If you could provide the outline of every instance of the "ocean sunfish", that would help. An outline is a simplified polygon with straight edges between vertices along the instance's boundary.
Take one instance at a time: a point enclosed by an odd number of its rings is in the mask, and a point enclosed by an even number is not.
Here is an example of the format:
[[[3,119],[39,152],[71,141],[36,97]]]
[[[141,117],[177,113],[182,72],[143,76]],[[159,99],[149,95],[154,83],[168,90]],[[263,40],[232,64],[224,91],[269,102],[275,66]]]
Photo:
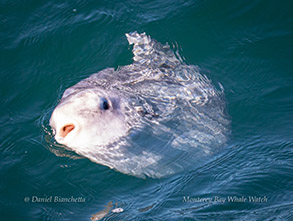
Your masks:
[[[71,87],[66,89],[59,103],[53,112],[49,123],[54,133],[55,140],[59,143],[99,164],[104,165],[124,173],[140,177],[163,177],[192,167],[204,157],[209,155],[225,144],[229,130],[229,119],[226,114],[223,88],[216,89],[208,78],[200,74],[197,67],[192,65],[186,65],[182,60],[179,55],[173,52],[168,44],[163,45],[144,33],[133,32],[126,35],[129,44],[133,46],[133,63],[116,69],[108,68],[94,74]]]

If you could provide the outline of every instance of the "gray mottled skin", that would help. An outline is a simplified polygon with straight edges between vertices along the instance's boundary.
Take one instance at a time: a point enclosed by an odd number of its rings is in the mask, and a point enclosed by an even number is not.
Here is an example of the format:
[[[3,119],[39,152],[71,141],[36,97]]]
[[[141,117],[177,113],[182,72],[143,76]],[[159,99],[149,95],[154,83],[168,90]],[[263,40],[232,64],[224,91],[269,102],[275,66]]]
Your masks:
[[[83,147],[72,145],[72,149],[96,162],[135,176],[144,176],[161,177],[179,171],[192,164],[196,158],[189,155],[196,154],[207,154],[212,153],[214,148],[221,146],[226,142],[229,129],[229,121],[226,116],[223,92],[216,90],[207,77],[201,75],[196,66],[184,64],[181,59],[176,57],[168,45],[163,45],[144,34],[134,32],[126,35],[129,43],[133,45],[134,63],[117,69],[109,68],[105,69],[83,80],[65,91],[59,105],[75,102],[76,97],[86,97],[84,91],[91,91],[98,97],[104,97],[111,101],[111,109],[108,113],[95,109],[88,108],[87,99],[84,99],[84,108],[79,110],[81,118],[94,119],[94,123],[99,128],[105,125],[103,130],[110,134],[112,127],[116,127],[108,123],[114,119],[122,119],[125,123],[125,134],[115,137],[104,145],[88,144]],[[151,128],[150,135],[156,139],[163,140],[164,149],[156,150],[154,146],[143,147],[127,136],[132,132],[142,128]],[[184,157],[184,163],[173,160],[179,156]],[[79,103],[72,109],[78,109]],[[54,128],[53,119],[50,124]],[[92,121],[88,127],[93,127]]]

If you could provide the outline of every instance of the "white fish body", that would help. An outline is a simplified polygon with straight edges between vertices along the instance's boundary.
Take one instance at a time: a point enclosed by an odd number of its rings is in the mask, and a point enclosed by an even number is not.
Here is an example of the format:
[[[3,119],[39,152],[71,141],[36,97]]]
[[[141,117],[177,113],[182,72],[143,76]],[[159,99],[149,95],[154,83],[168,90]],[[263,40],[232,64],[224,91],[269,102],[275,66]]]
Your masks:
[[[126,34],[129,44],[133,44],[134,63],[117,69],[109,68],[105,69],[83,80],[65,91],[60,102],[52,113],[50,124],[55,132],[55,138],[57,142],[70,148],[79,154],[87,157],[94,162],[113,168],[121,172],[141,177],[147,176],[154,177],[162,177],[185,169],[191,166],[203,156],[211,153],[220,146],[225,144],[229,130],[229,121],[225,109],[225,103],[222,91],[216,90],[207,77],[201,75],[196,66],[184,64],[181,60],[176,57],[168,45],[163,45],[152,39],[144,33],[140,34],[135,32]]]

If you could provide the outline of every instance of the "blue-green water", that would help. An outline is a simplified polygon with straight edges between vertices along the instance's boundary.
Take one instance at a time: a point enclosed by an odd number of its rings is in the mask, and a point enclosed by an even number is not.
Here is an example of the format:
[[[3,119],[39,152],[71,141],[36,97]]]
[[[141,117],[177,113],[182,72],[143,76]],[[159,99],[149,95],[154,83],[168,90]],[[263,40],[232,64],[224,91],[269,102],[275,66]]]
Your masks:
[[[153,1],[19,1],[2,1],[0,3],[0,88],[1,92],[0,133],[1,156],[0,167],[0,220],[90,220],[92,215],[104,209],[110,200],[125,210],[121,213],[109,213],[104,220],[184,220],[293,220],[293,214],[293,101],[293,70],[292,66],[293,34],[292,1]],[[131,63],[132,55],[124,34],[132,31],[145,32],[162,43],[169,42],[185,58],[185,63],[197,65],[213,82],[221,82],[224,88],[231,122],[231,134],[229,142],[220,153],[200,165],[194,162],[194,169],[161,179],[142,179],[126,175],[94,163],[85,158],[72,158],[59,156],[58,151],[50,148],[45,138],[45,122],[64,90],[93,73],[108,67],[117,67]],[[55,196],[66,198],[81,198],[81,202],[54,202]],[[52,202],[33,202],[36,197],[49,199],[52,195]],[[231,197],[242,198],[241,202],[232,202]],[[253,202],[254,197],[261,197],[262,202]]]

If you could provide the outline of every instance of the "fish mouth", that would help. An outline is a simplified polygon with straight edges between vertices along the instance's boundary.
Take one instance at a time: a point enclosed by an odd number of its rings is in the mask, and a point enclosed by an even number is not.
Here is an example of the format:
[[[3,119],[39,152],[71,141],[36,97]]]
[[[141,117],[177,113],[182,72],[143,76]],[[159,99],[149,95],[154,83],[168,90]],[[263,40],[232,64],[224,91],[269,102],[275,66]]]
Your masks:
[[[67,124],[62,127],[59,131],[59,136],[64,139],[69,133],[75,129],[75,125],[71,123],[69,124]]]

